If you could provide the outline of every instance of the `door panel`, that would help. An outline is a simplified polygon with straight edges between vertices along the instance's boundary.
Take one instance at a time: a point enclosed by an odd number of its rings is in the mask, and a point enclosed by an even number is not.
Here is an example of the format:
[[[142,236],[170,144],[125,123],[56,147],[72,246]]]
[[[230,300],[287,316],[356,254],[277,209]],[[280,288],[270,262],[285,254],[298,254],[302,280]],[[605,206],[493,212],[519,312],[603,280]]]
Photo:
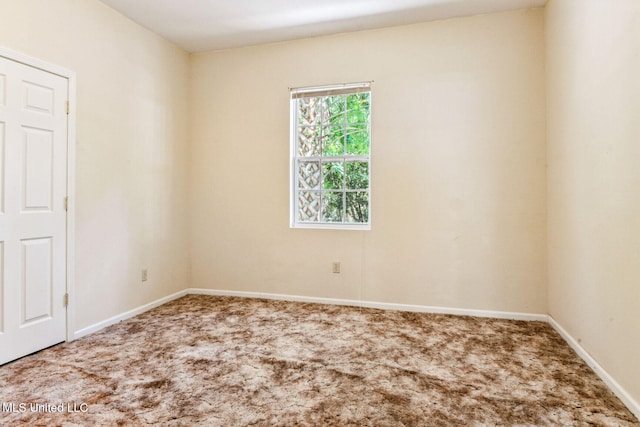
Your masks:
[[[52,310],[52,283],[53,285],[51,266],[52,251],[51,238],[43,238],[41,239],[30,239],[22,241],[22,260],[21,258],[22,284],[23,318],[20,326],[22,327],[30,323],[51,318]]]
[[[6,84],[5,86],[6,81],[6,77],[5,75],[0,73],[0,106],[5,106],[5,102],[6,96],[5,97],[6,89]]]
[[[64,200],[67,194],[67,125],[66,102],[68,98],[68,82],[66,78],[0,57],[0,262],[0,364],[66,340],[66,309],[64,305],[64,296],[66,292],[66,215]]]
[[[5,164],[4,160],[5,146],[5,123],[0,120],[0,215],[4,214],[5,198],[5,179],[4,181],[5,173]],[[3,106],[0,102],[0,108]],[[1,85],[1,79],[0,82]],[[0,308],[1,311],[1,305]]]
[[[5,334],[4,323],[4,273],[4,242],[0,240],[0,337]]]
[[[49,87],[43,86],[27,81],[22,81],[24,94],[23,101],[23,108],[34,112],[46,114],[50,116],[54,114],[54,90]]]
[[[23,204],[22,208],[23,212],[37,210],[52,210],[51,206],[53,185],[53,153],[54,133],[49,130],[32,128],[23,126],[22,131],[23,135],[22,142],[24,144],[23,153],[23,177],[22,182],[23,191],[22,198]]]

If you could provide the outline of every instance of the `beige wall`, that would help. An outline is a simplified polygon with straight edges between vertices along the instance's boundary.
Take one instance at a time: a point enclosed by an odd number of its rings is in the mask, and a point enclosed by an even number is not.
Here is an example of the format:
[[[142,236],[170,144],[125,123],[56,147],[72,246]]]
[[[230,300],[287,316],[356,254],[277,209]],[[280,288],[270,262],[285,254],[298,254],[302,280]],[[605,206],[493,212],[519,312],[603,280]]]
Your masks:
[[[189,58],[187,54],[94,0],[21,0],[0,2],[0,46],[23,53],[77,72],[77,83],[76,272],[76,330],[103,320],[185,288],[188,284],[187,209],[187,99]],[[150,280],[144,284],[139,280],[142,267],[148,267]]]
[[[546,10],[548,58],[548,150],[549,166],[548,183],[549,312],[630,394],[636,401],[640,402],[640,245],[640,72],[640,2],[636,0],[617,0],[613,2],[594,0],[551,0]]]
[[[544,17],[541,9],[459,19],[193,55],[191,91],[191,221],[192,286],[206,288],[490,310],[536,313],[546,313],[546,230]],[[372,230],[368,232],[289,229],[289,87],[359,81],[373,80]],[[341,261],[343,274],[331,274],[331,261]]]

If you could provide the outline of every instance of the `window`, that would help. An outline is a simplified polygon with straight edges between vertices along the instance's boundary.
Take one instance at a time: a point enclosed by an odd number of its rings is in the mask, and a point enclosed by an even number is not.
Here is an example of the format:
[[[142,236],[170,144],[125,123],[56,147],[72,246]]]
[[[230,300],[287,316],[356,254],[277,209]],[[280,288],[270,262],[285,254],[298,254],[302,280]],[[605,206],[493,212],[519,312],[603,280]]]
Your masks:
[[[331,86],[291,89],[291,227],[307,228],[370,229],[370,163],[371,129],[370,112],[371,100],[370,83],[360,83]]]

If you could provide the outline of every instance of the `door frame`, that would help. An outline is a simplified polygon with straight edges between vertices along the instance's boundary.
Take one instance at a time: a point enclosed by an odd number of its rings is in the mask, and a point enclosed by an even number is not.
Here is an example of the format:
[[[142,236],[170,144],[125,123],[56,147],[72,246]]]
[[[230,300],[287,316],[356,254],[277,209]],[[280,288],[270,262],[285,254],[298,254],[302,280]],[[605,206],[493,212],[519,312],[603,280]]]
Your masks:
[[[67,179],[66,183],[68,200],[67,204],[66,227],[66,292],[68,296],[68,304],[66,308],[66,342],[73,341],[75,337],[75,217],[75,188],[76,122],[76,72],[0,46],[0,57],[32,67],[68,79],[68,93],[69,109],[67,117]]]

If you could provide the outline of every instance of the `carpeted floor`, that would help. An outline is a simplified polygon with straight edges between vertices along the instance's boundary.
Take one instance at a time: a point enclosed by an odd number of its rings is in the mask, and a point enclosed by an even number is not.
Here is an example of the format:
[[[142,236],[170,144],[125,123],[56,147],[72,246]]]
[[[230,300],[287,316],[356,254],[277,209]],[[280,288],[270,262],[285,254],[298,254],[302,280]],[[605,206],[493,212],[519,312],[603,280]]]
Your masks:
[[[639,422],[546,323],[386,311],[347,307],[264,300],[190,295],[71,343],[63,344],[0,367],[0,425],[122,425],[291,426],[459,426],[485,425],[638,426]]]

